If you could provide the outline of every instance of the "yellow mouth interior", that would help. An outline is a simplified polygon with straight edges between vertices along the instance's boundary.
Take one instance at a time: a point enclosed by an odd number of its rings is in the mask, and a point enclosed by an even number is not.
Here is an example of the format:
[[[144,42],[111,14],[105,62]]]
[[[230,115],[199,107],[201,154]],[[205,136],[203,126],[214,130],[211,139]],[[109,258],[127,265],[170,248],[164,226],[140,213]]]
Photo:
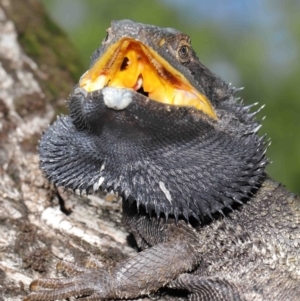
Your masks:
[[[212,118],[216,119],[216,115],[208,98],[191,86],[185,77],[154,51],[141,43],[133,40],[125,38],[109,47],[109,48],[92,67],[81,77],[79,86],[89,92],[101,89],[107,86],[119,88],[128,88],[143,94],[147,96],[151,99],[165,104],[181,106],[189,106],[201,110]]]

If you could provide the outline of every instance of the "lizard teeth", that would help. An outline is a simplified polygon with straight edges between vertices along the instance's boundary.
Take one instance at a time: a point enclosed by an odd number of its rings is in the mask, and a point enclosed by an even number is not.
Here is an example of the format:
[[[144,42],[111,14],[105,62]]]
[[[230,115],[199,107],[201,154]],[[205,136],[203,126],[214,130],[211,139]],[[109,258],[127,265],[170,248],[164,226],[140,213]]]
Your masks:
[[[138,90],[142,87],[143,83],[143,78],[141,74],[140,74],[138,78],[136,83],[133,88],[136,92]]]

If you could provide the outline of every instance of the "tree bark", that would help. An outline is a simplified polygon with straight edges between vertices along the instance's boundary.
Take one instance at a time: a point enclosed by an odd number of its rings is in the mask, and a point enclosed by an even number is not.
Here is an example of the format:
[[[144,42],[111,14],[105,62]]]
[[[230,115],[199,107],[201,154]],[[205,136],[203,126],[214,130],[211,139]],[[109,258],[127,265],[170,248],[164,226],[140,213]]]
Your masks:
[[[75,51],[65,35],[50,19],[37,0],[0,0],[0,300],[22,300],[28,293],[28,286],[33,279],[45,276],[56,277],[55,264],[60,259],[81,262],[92,256],[111,265],[135,253],[134,249],[128,247],[127,234],[121,224],[121,202],[113,195],[85,197],[55,189],[44,177],[39,168],[39,160],[37,150],[38,141],[43,131],[58,113],[66,112],[66,98],[83,69]]]

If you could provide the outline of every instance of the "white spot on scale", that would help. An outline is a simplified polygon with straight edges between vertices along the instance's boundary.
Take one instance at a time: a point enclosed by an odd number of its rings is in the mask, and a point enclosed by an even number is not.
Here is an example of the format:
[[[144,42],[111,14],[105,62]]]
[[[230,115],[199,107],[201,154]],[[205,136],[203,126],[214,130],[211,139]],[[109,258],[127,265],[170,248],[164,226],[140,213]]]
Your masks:
[[[126,108],[132,101],[132,94],[129,90],[122,88],[105,87],[102,90],[104,102],[107,107],[117,110],[122,110]]]
[[[94,192],[98,190],[102,183],[104,182],[105,178],[101,176],[98,181],[99,182],[95,182],[93,185],[93,188]]]
[[[76,189],[75,192],[76,195],[81,195],[79,196],[83,195],[86,196],[87,195],[87,191],[85,189],[81,190],[80,189]]]
[[[172,198],[170,192],[166,187],[164,183],[165,182],[159,181],[159,186],[162,191],[165,195],[167,199],[170,203],[171,205],[172,201]]]
[[[95,182],[93,185],[93,191],[96,192],[99,188],[98,182]]]
[[[103,182],[104,182],[105,178],[104,177],[100,177],[98,183],[98,184],[100,187]]]

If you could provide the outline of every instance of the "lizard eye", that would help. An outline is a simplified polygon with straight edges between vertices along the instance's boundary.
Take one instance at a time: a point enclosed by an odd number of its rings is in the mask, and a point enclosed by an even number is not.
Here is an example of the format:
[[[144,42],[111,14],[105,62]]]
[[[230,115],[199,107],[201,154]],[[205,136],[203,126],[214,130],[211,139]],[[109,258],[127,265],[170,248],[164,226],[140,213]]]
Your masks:
[[[182,62],[187,62],[189,57],[189,47],[186,45],[184,45],[180,47],[178,53],[179,57]]]

